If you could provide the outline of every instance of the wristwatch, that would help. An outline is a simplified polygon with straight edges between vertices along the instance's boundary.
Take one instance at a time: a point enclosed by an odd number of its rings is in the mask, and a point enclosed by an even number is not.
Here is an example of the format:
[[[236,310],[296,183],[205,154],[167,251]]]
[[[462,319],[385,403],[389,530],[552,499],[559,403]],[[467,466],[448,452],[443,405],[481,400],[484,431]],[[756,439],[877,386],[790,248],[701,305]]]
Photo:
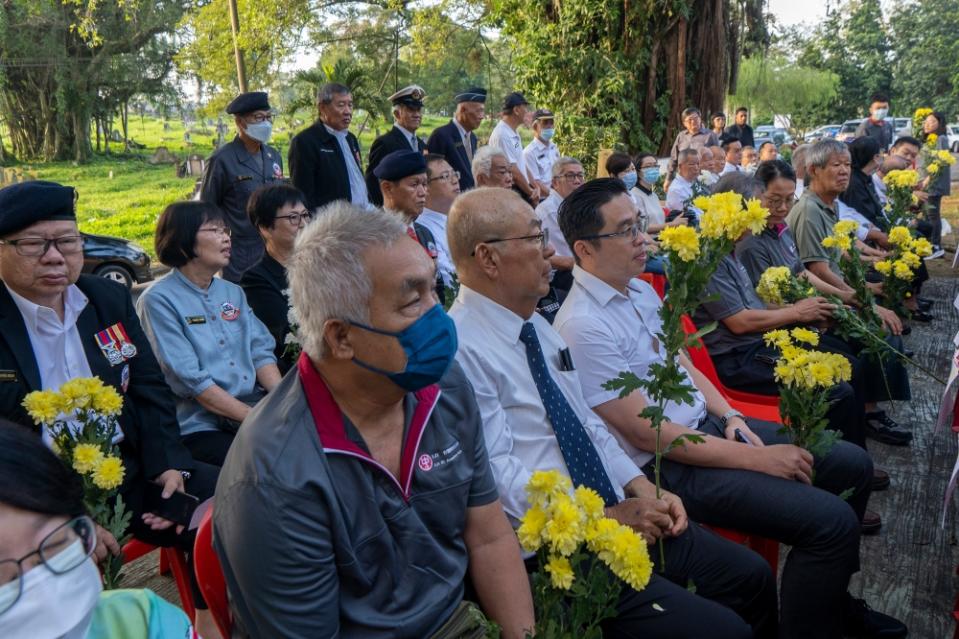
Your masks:
[[[724,428],[730,419],[734,417],[738,417],[744,421],[745,417],[739,410],[732,409],[722,415],[720,419]]]
[[[190,480],[192,476],[191,472],[182,470],[180,471],[179,471],[184,481]]]

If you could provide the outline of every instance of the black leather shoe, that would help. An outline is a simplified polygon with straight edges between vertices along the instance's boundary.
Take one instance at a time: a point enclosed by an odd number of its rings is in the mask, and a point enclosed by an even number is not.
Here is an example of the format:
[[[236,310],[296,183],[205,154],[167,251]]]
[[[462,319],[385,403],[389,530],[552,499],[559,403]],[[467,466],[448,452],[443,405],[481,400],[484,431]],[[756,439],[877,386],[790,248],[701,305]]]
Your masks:
[[[910,312],[910,318],[915,321],[926,323],[931,322],[934,318],[934,316],[927,312],[922,310],[918,310]]]
[[[847,594],[847,604],[844,619],[844,636],[859,639],[900,639],[908,636],[908,629],[905,624],[891,616],[874,610],[862,599],[856,599]]]
[[[918,308],[922,311],[927,312],[931,310],[934,304],[932,300],[921,298],[917,298],[917,304]]]
[[[866,414],[866,436],[882,443],[895,446],[904,446],[909,444],[912,440],[913,436],[911,432],[901,429],[898,424],[883,411],[879,411]]]
[[[882,524],[881,516],[876,511],[866,510],[863,515],[863,519],[861,523],[861,534],[866,535],[871,535],[876,534],[880,531]]]
[[[873,474],[871,485],[871,491],[874,492],[888,489],[890,485],[890,478],[888,473],[881,469],[875,468]]]
[[[904,324],[901,333],[902,336],[907,336],[912,333],[911,329],[911,326],[905,325]]]

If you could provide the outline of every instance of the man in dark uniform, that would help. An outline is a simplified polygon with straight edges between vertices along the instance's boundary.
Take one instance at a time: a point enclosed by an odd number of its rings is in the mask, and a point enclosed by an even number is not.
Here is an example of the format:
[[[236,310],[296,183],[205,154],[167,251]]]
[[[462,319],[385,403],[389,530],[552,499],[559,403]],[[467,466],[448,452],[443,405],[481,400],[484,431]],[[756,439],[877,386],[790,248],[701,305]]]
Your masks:
[[[486,89],[473,87],[455,96],[456,110],[451,122],[434,130],[426,143],[430,153],[443,155],[450,166],[460,174],[460,187],[462,191],[474,188],[475,184],[471,166],[478,142],[474,131],[480,126],[485,115]]]
[[[320,88],[317,96],[319,120],[292,138],[288,155],[292,183],[306,195],[308,208],[314,210],[336,200],[346,200],[363,207],[369,207],[368,193],[361,166],[360,150],[358,140],[348,129],[352,120],[353,102],[350,89],[343,84],[329,83]]]
[[[425,91],[417,85],[410,85],[391,95],[388,99],[393,105],[394,125],[391,130],[375,139],[369,151],[369,161],[366,174],[366,183],[371,203],[377,206],[383,206],[383,198],[380,190],[379,181],[374,172],[376,168],[385,156],[394,151],[401,150],[413,150],[425,155],[427,144],[414,133],[421,126],[423,101],[426,96]]]
[[[422,154],[411,149],[394,151],[385,156],[375,170],[384,198],[384,209],[400,216],[407,225],[407,234],[421,244],[436,264],[438,256],[438,246],[432,233],[427,227],[416,222],[425,207],[429,185],[426,160]],[[436,291],[441,303],[445,302],[445,289],[442,278],[437,268]]]
[[[97,376],[123,396],[123,408],[118,420],[120,429],[115,436],[126,472],[119,492],[133,516],[129,531],[144,542],[192,551],[193,535],[185,530],[179,535],[172,523],[144,510],[144,491],[149,481],[162,486],[164,498],[176,491],[196,495],[201,501],[213,495],[217,469],[194,460],[181,442],[172,395],[139,322],[127,288],[100,277],[80,274],[83,264],[83,242],[76,223],[74,188],[43,181],[31,181],[0,189],[0,399],[0,414],[40,433],[21,404],[26,394],[36,390],[55,390],[72,378]],[[206,608],[196,588],[193,593],[199,608]]]
[[[226,112],[234,116],[238,134],[233,141],[220,147],[207,161],[200,191],[200,200],[214,204],[221,209],[231,231],[232,251],[229,265],[223,269],[223,278],[238,283],[243,272],[258,262],[263,254],[263,242],[257,230],[252,226],[246,213],[246,206],[250,195],[261,186],[283,180],[282,157],[276,149],[268,145],[272,130],[272,112],[266,92],[252,92],[239,95],[226,107]]]

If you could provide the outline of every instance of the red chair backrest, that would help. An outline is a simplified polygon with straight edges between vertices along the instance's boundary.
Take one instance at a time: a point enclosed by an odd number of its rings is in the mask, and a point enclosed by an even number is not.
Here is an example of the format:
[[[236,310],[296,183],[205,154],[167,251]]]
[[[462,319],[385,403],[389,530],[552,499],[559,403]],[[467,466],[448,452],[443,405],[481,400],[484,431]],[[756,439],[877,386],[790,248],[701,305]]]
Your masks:
[[[665,298],[667,278],[663,275],[659,274],[647,273],[643,272],[637,277],[651,285],[661,299]]]
[[[223,637],[230,637],[232,633],[232,619],[229,606],[226,585],[219,560],[214,550],[212,534],[213,528],[212,520],[213,508],[210,508],[203,518],[197,532],[194,550],[194,565],[199,588]]]

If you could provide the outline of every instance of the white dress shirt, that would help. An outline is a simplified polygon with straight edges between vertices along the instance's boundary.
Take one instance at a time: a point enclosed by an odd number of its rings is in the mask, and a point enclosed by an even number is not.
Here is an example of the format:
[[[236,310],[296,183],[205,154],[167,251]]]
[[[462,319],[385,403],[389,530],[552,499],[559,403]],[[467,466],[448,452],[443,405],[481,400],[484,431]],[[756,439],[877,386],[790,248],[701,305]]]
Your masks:
[[[521,138],[517,131],[508,125],[505,121],[501,119],[494,128],[489,139],[489,145],[499,148],[507,157],[507,159],[517,167],[521,173],[529,179],[529,173],[525,162]]]
[[[338,130],[332,128],[324,123],[326,130],[337,139],[339,145],[346,165],[350,187],[351,197],[351,202],[356,205],[366,208],[371,208],[365,181],[364,177],[349,145],[347,139],[348,129]]]
[[[855,222],[859,225],[855,231],[857,238],[861,241],[865,241],[869,231],[876,227],[867,218],[851,207],[845,204],[837,198],[836,203],[837,213],[840,220],[850,220]]]
[[[678,173],[670,184],[666,197],[666,205],[670,211],[678,210],[683,211],[687,201],[693,197],[693,184],[681,176]],[[695,211],[697,215],[701,215],[702,211],[690,204],[689,209]]]
[[[448,241],[446,228],[448,217],[444,214],[425,207],[422,212],[415,221],[430,230],[435,240],[437,251],[437,267],[446,287],[451,286],[455,269],[448,246]]]
[[[873,184],[881,203],[884,208],[888,202],[887,187],[882,178],[879,175],[877,171],[871,175]]]
[[[720,176],[725,175],[729,173],[735,173],[742,172],[741,167],[733,164],[727,161],[724,166],[723,170],[721,171]]]
[[[631,280],[626,295],[576,265],[573,270],[574,283],[554,321],[555,328],[569,346],[587,404],[592,408],[618,398],[619,391],[602,388],[605,383],[618,377],[622,371],[630,371],[641,379],[648,378],[650,364],[665,362],[666,353],[657,335],[662,332],[662,323],[658,313],[662,302],[650,284],[638,279]],[[693,394],[693,405],[668,401],[663,408],[668,420],[696,430],[707,413],[705,396],[697,389]],[[613,427],[612,433],[638,466],[642,467],[654,457],[653,453],[635,448]],[[685,368],[679,367],[689,385],[696,388]]]
[[[417,137],[414,132],[409,131],[403,127],[398,123],[394,123],[394,126],[403,133],[411,147],[412,151],[419,151]]]
[[[536,207],[535,212],[541,223],[543,229],[548,229],[550,242],[558,256],[573,257],[573,254],[558,224],[558,210],[564,198],[561,197],[558,192],[551,188],[548,197],[544,200]]]
[[[523,152],[524,160],[529,172],[534,179],[545,184],[550,184],[552,179],[552,168],[554,164],[560,157],[558,147],[550,141],[545,143],[534,137],[534,138],[526,147]]]
[[[804,181],[800,178],[797,178],[796,183],[796,187],[795,191],[794,196],[797,200],[801,196],[805,189]]]
[[[536,313],[526,320],[486,297],[462,285],[450,312],[458,331],[459,347],[456,357],[473,386],[484,425],[484,435],[499,493],[505,510],[515,523],[529,508],[525,487],[534,471],[556,469],[568,475],[567,467],[529,368],[525,346],[519,339],[524,321],[534,324],[550,372],[578,418],[583,421],[587,433],[596,448],[618,497],[623,498],[623,486],[643,473],[609,433],[604,424],[586,405],[576,371],[562,371],[559,352],[567,346],[545,319]]]

